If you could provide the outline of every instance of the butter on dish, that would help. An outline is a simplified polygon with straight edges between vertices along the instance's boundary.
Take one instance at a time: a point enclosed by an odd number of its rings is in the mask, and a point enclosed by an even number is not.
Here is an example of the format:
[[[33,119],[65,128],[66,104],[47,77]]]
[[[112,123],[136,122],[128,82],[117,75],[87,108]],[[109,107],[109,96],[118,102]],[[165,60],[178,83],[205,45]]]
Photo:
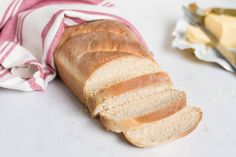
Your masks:
[[[175,29],[172,34],[174,38],[173,43],[172,41],[172,46],[181,50],[192,49],[195,56],[200,60],[207,62],[215,63],[223,67],[225,70],[233,72],[234,71],[227,61],[214,50],[211,45],[211,41],[205,33],[198,27],[192,25],[188,23],[186,19],[180,19],[177,23]],[[225,14],[229,9],[216,8],[221,11],[216,13],[214,8],[209,7],[203,11],[205,18],[205,26],[219,41],[223,45],[227,48],[231,50],[231,52],[236,54],[236,16],[233,14],[228,14],[230,13]],[[222,9],[226,12],[221,12]]]
[[[209,14],[207,14],[205,18],[205,26],[219,41],[222,44],[226,47],[229,48],[236,48],[236,17],[224,15],[218,15],[211,13]],[[188,28],[186,35],[186,38],[189,42],[197,44],[204,44],[209,46],[211,42],[210,40],[201,29],[195,26],[189,25]]]

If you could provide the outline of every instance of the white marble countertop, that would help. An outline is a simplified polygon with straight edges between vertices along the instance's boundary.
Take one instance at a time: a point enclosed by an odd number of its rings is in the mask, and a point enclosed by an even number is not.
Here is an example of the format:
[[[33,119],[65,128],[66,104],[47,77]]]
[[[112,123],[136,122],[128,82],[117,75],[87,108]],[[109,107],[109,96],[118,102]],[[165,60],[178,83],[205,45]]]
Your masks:
[[[199,61],[191,54],[185,53],[171,48],[171,31],[173,30],[176,20],[183,16],[181,6],[186,1],[182,0],[175,1],[171,0],[160,1],[154,0],[141,1],[129,0],[117,0],[117,5],[122,13],[139,29],[162,68],[169,73],[176,87],[188,93],[188,103],[201,107],[203,111],[203,119],[199,126],[193,133],[186,137],[176,141],[157,147],[145,149],[137,148],[130,145],[120,136],[110,132],[105,131],[97,120],[91,119],[83,107],[63,84],[59,79],[54,80],[45,92],[33,92],[29,93],[0,89],[0,157],[7,157],[88,157],[94,156],[99,157],[109,156],[118,157],[126,156],[130,157],[134,156],[139,157],[171,157],[175,156],[188,157],[210,156],[219,157],[225,156],[230,157],[236,156],[236,77],[217,66]],[[221,0],[230,6],[234,1]],[[208,4],[214,0],[207,0]],[[200,0],[205,4],[204,0]]]

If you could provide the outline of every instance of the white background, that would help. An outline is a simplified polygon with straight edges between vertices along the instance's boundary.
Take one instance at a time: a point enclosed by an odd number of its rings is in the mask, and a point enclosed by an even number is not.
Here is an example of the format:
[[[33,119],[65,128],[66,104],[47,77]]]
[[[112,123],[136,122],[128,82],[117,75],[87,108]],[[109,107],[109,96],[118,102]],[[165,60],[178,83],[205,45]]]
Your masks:
[[[210,156],[219,157],[225,156],[230,157],[236,157],[236,76],[223,70],[219,66],[199,61],[191,54],[182,52],[174,49],[171,46],[172,39],[171,34],[177,19],[183,17],[181,6],[187,1],[181,0],[147,0],[143,1],[131,0],[117,0],[116,4],[123,16],[127,17],[140,31],[161,67],[169,73],[174,83],[176,88],[186,91],[188,95],[188,104],[193,104],[202,108],[203,114],[203,119],[199,126],[193,133],[186,137],[176,141],[157,147],[145,149],[134,147],[127,143],[122,136],[104,130],[98,120],[92,119],[83,107],[63,84],[59,79],[53,81],[45,92],[33,92],[29,93],[0,89],[0,157],[88,157],[102,157],[106,156],[119,157],[125,156],[130,157],[171,157],[175,156],[188,157]],[[236,2],[223,0],[218,4],[232,5],[236,6]],[[202,4],[216,4],[215,0],[201,0]]]

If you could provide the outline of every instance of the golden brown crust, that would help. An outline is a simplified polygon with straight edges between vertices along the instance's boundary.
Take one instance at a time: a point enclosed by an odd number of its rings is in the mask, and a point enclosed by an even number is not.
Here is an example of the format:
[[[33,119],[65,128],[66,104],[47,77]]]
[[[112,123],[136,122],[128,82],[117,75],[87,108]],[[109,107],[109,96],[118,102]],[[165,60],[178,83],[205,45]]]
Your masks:
[[[75,73],[76,68],[71,67],[71,65],[65,58],[58,56],[54,58],[56,59],[55,60],[57,71],[60,76],[60,77],[62,80],[66,85],[73,93],[82,103],[85,103],[85,100],[83,92],[83,85],[84,87],[83,81],[82,79],[78,77],[78,72]]]
[[[134,33],[130,30],[127,26],[120,22],[112,20],[97,20],[95,21],[87,22],[83,24],[69,27],[64,30],[63,36],[58,45],[58,48],[60,48],[63,43],[67,41],[67,40],[76,36],[77,36],[82,33],[99,32],[108,32],[121,36],[127,36],[135,40],[138,40]]]
[[[121,119],[117,120],[111,117],[107,117],[106,115],[102,114],[100,114],[100,117],[101,121],[106,129],[109,130],[116,132],[120,132],[135,128],[140,127],[144,125],[148,125],[148,123],[150,123],[158,121],[171,115],[179,111],[186,106],[186,94],[183,92],[181,92],[179,98],[175,101],[169,104],[165,104],[163,107],[159,108],[158,108],[152,112],[138,117],[133,117],[125,119]]]
[[[64,53],[65,57],[73,61],[77,61],[73,63],[75,63],[79,61],[80,57],[87,53],[99,52],[109,52],[113,51],[120,52],[124,52],[132,54],[136,56],[150,58],[152,61],[153,59],[150,53],[138,42],[128,37],[124,36],[119,36],[115,34],[107,32],[90,32],[92,33],[87,33],[81,34],[70,39],[61,46],[60,50],[57,51],[57,53]]]

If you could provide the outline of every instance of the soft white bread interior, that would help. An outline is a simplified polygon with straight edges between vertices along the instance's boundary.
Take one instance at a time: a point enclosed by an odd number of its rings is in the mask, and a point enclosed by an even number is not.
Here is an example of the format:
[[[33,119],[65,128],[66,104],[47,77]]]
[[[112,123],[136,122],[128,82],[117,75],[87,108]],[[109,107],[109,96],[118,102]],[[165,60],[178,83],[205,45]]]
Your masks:
[[[100,117],[101,121],[107,130],[111,130],[115,132],[119,132],[127,130],[132,128],[139,127],[148,123],[160,120],[173,114],[177,112],[183,108],[186,104],[186,98],[185,93],[177,90],[169,89],[171,90],[166,90],[162,92],[158,92],[158,87],[154,86],[146,89],[142,89],[139,91],[133,91],[132,94],[128,94],[125,96],[119,98],[115,97],[120,100],[115,101],[121,101],[126,98],[126,103],[121,106],[101,112]]]
[[[86,82],[84,92],[88,95],[92,95],[101,89],[108,87],[110,85],[118,83],[132,78],[151,73],[157,72],[161,71],[160,70],[159,66],[152,61],[146,58],[142,58],[129,55],[131,56],[121,57],[120,57],[109,62],[97,69],[90,77]]]
[[[157,94],[161,91],[168,89],[172,87],[172,84],[170,80],[168,75],[164,72],[156,72],[158,73],[154,73],[144,74],[140,76],[134,77],[131,79],[117,83],[118,84],[112,84],[111,86],[104,88],[95,94],[90,97],[89,96],[88,102],[89,108],[93,116],[95,116],[99,113],[106,110],[115,108],[123,105],[138,104],[143,98],[145,102],[146,97]]]
[[[150,147],[156,145],[157,145],[171,141],[187,135],[190,133],[196,128],[200,121],[202,117],[202,113],[200,109],[195,107],[187,106],[178,112],[160,121],[145,125],[139,128],[131,129],[127,131],[123,132],[127,140],[134,145],[141,147]]]

